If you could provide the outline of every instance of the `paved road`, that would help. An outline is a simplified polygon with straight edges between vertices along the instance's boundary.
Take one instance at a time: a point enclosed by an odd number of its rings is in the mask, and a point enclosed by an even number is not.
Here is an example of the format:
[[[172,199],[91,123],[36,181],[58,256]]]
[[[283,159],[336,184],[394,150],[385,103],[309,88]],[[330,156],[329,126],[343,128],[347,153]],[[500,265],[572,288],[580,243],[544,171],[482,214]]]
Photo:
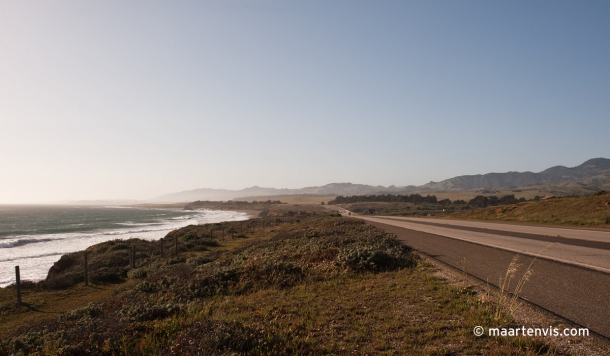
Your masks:
[[[533,274],[521,293],[523,298],[550,311],[610,338],[610,232],[598,231],[520,226],[501,224],[405,218],[357,216],[390,233],[394,233],[406,244],[430,256],[497,286],[515,255],[520,255],[519,261],[523,266],[519,272],[524,272],[533,260]]]
[[[415,218],[389,217],[367,217],[359,216],[364,219],[454,238],[520,253],[526,255],[536,256],[610,273],[610,231],[583,230],[551,227],[540,227],[466,221],[457,221]]]

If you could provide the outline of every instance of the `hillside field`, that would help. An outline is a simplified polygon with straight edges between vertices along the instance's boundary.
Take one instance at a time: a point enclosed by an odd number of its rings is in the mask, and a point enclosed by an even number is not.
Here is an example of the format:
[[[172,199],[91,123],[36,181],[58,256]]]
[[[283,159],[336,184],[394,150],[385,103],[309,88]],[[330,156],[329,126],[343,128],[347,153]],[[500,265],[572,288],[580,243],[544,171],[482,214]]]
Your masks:
[[[489,207],[472,210],[457,212],[444,218],[452,219],[473,220],[481,220],[515,222],[580,226],[590,226],[606,228],[610,228],[610,192],[598,192],[591,195],[553,198],[539,201],[532,201],[509,205]]]

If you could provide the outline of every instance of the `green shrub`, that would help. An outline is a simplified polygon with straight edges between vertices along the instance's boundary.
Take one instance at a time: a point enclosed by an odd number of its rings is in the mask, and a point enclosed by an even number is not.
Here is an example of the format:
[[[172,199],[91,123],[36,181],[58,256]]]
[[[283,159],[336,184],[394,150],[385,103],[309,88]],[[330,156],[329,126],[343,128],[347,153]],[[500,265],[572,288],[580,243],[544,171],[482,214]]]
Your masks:
[[[70,311],[61,315],[60,319],[65,320],[78,320],[87,317],[94,318],[103,314],[103,308],[99,305],[95,303],[91,303],[87,305],[87,306]]]
[[[143,269],[133,269],[128,272],[127,275],[130,278],[141,279],[146,277],[147,275],[147,270]]]
[[[44,282],[44,287],[48,289],[62,289],[70,287],[75,285],[83,281],[84,281],[84,272],[79,273],[77,272],[70,272],[51,278],[47,278]]]
[[[386,271],[393,270],[404,267],[410,267],[415,264],[415,260],[408,247],[400,245],[394,246],[357,246],[344,249],[340,251],[335,262],[338,265],[350,268],[355,271]]]
[[[181,240],[186,241],[190,241],[195,240],[199,237],[196,234],[196,233],[191,232],[181,237]]]
[[[136,286],[136,289],[143,292],[147,293],[151,293],[156,291],[157,289],[157,284],[153,283],[149,283],[148,281],[144,281]]]
[[[196,265],[197,266],[206,264],[212,262],[213,260],[207,257],[202,256],[198,256],[196,257],[188,258],[187,263]]]
[[[109,251],[115,251],[126,250],[130,249],[130,246],[124,243],[119,243],[114,245],[109,248]]]
[[[304,233],[304,237],[307,238],[315,238],[320,236],[320,233],[317,231],[307,231]]]
[[[180,305],[172,303],[160,304],[155,304],[151,302],[145,302],[147,303],[135,304],[137,305],[124,306],[119,312],[123,321],[127,322],[140,321],[138,322],[148,321],[166,318],[180,311]]]
[[[182,263],[183,263],[187,260],[183,257],[175,257],[170,259],[169,259],[164,263],[167,265],[172,265]]]

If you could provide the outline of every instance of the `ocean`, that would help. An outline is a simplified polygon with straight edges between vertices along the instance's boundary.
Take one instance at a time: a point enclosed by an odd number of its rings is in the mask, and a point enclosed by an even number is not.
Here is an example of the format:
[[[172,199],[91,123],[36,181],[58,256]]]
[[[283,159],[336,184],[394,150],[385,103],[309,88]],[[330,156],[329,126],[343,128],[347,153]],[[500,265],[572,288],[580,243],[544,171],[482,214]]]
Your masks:
[[[150,209],[126,207],[76,206],[55,205],[49,206],[0,205],[0,288],[15,282],[15,266],[20,266],[21,279],[35,281],[45,279],[49,268],[64,254],[81,250],[95,244],[110,240],[136,238],[155,240],[163,237],[172,230],[192,224],[201,224],[228,221],[248,220],[247,214],[240,212],[207,210],[189,211],[174,209]]]

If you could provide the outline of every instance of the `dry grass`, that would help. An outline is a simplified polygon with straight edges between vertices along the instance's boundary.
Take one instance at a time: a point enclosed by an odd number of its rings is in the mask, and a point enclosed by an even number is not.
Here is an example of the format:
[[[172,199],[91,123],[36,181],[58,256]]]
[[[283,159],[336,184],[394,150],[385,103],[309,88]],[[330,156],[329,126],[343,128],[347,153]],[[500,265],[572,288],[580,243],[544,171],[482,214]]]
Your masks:
[[[29,325],[33,323],[51,319],[55,319],[63,313],[85,306],[90,303],[110,297],[116,291],[123,287],[129,286],[129,283],[125,283],[92,285],[85,287],[83,283],[77,285],[63,290],[48,290],[22,289],[22,297],[23,307],[17,307],[16,302],[16,291],[14,287],[0,288],[0,315],[2,322],[0,322],[0,340],[21,327]]]
[[[230,297],[214,300],[193,314],[193,320],[204,317],[225,321],[235,320],[255,328],[260,328],[286,339],[306,350],[308,354],[412,355],[467,354],[533,354],[550,352],[550,348],[539,339],[495,340],[474,337],[471,330],[477,325],[491,325],[493,305],[481,302],[470,289],[450,287],[441,279],[432,276],[428,266],[421,265],[415,269],[404,269],[399,271],[355,276],[316,283],[308,283],[286,290],[264,290],[250,296]],[[510,325],[507,318],[492,321],[497,325]]]
[[[499,320],[506,317],[507,315],[512,317],[514,314],[518,305],[518,299],[525,285],[533,273],[532,266],[535,260],[533,260],[517,282],[516,286],[511,286],[516,277],[518,272],[522,265],[518,263],[518,259],[519,255],[516,255],[511,262],[508,267],[504,277],[501,278],[499,282],[499,289],[495,304],[494,319]]]
[[[534,201],[502,206],[490,207],[451,214],[448,218],[471,220],[480,220],[535,223],[562,225],[606,227],[610,227],[610,193],[604,192],[583,196],[555,198],[541,201]]]

